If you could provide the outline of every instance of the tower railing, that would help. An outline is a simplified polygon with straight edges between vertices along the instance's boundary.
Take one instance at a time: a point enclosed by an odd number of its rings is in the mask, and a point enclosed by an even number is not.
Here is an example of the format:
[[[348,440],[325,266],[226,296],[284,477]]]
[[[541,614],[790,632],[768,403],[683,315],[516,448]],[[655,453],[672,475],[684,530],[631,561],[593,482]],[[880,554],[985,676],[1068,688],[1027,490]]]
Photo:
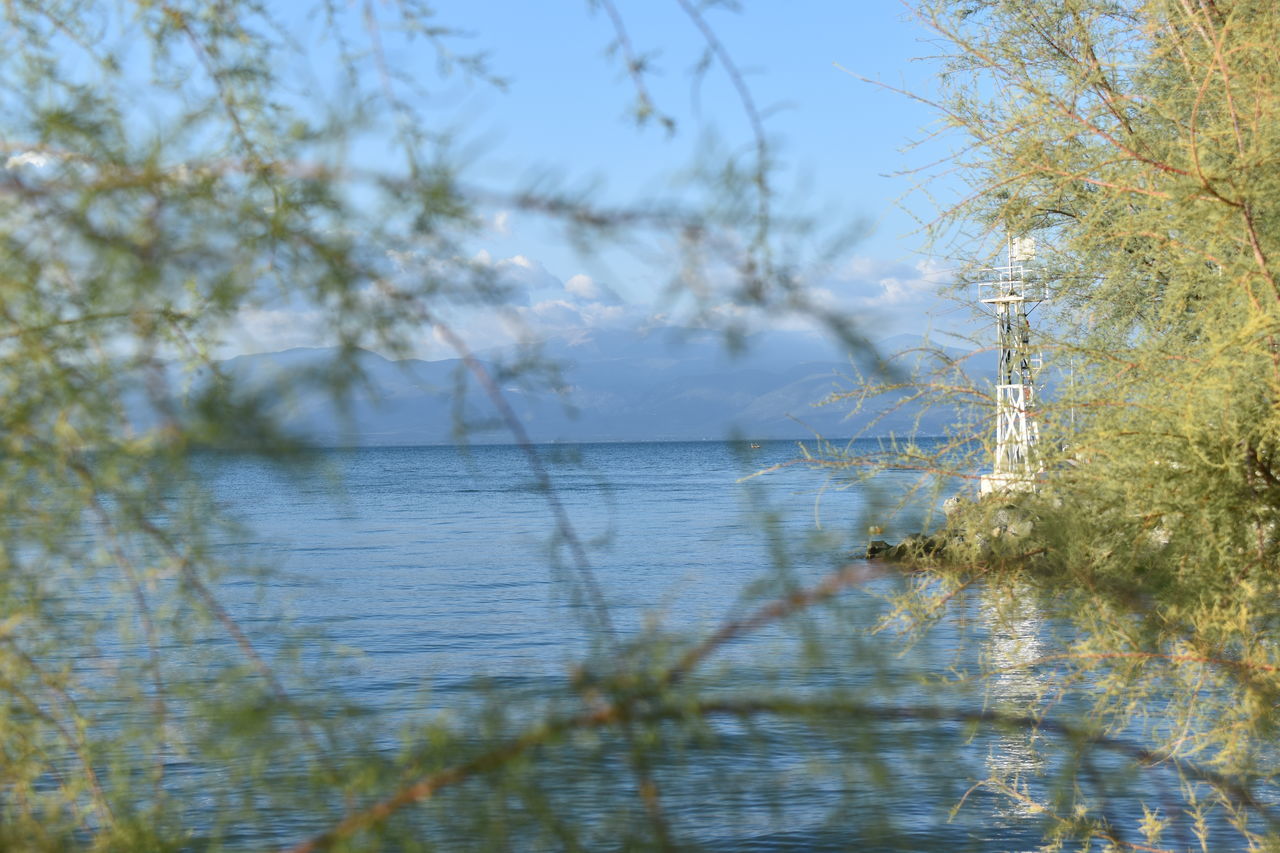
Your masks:
[[[1024,262],[1034,257],[1034,241],[1030,238],[1011,238],[1008,242],[1008,265],[989,270],[990,276],[978,283],[979,301],[994,318],[997,330],[997,380],[995,384],[995,446],[992,473],[981,478],[981,492],[1034,488],[1035,477],[1041,468],[1035,455],[1040,433],[1036,408],[1037,380],[1044,364],[1042,354],[1033,347],[1029,315],[1047,296],[1046,289]]]

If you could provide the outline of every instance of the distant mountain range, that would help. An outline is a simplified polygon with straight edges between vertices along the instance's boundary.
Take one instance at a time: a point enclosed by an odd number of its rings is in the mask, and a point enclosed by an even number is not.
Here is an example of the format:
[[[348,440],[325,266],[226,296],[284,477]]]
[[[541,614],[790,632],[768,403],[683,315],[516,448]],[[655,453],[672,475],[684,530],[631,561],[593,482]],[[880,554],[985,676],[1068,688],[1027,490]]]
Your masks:
[[[849,404],[816,405],[833,393],[855,390],[858,373],[876,375],[876,360],[869,352],[846,358],[811,336],[773,331],[750,340],[740,356],[728,355],[721,335],[703,330],[663,330],[651,334],[607,330],[547,342],[543,356],[561,365],[561,394],[541,383],[504,378],[497,352],[478,357],[499,379],[506,399],[535,442],[566,442],[722,439],[733,435],[746,439],[843,438],[861,434],[884,405],[850,415]],[[459,438],[460,417],[467,422],[467,440],[478,443],[511,441],[489,402],[459,359],[392,361],[371,352],[359,352],[358,363],[365,378],[339,409],[328,390],[314,380],[338,354],[332,349],[294,349],[282,352],[239,356],[220,365],[240,389],[270,399],[285,428],[325,445],[409,445],[451,443]],[[907,406],[876,423],[873,432],[940,434],[955,419],[952,411]],[[880,343],[880,352],[888,353],[918,345],[920,339],[902,336]]]

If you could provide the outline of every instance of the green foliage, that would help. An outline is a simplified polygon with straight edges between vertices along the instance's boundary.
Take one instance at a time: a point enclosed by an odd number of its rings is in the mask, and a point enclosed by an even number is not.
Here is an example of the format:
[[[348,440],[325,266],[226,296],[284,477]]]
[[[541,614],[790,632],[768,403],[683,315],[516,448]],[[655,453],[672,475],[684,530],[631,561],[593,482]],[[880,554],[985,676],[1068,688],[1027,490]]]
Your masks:
[[[1275,449],[1280,433],[1280,297],[1275,259],[1279,251],[1280,61],[1275,50],[1280,20],[1272,3],[1076,0],[1049,3],[936,1],[921,4],[920,17],[943,45],[939,119],[963,138],[956,160],[974,191],[934,223],[939,245],[990,246],[990,255],[970,259],[960,298],[1010,234],[1037,237],[1039,274],[1051,293],[1037,325],[1056,379],[1041,412],[1040,489],[962,506],[947,524],[952,568],[898,610],[912,625],[928,626],[945,611],[958,586],[980,582],[994,594],[1031,603],[1061,630],[1037,665],[1059,667],[1055,692],[1029,698],[1027,712],[1047,720],[1072,720],[1080,710],[1104,731],[1134,738],[1161,760],[1191,759],[1222,774],[1217,807],[1232,815],[1229,838],[1211,832],[1205,849],[1272,848],[1280,832],[1267,806],[1278,780],[1273,749],[1280,668],[1276,615],[1280,584],[1280,476]],[[980,391],[948,365],[925,374],[921,394],[939,399],[972,398]],[[970,475],[987,457],[936,458],[930,466],[944,475]],[[1059,817],[1094,813],[1096,806],[1074,796],[1056,807]],[[1155,846],[1168,821],[1149,815],[1138,830]],[[1185,788],[1187,815],[1204,807],[1203,790]],[[835,453],[821,463],[836,468],[850,463]],[[1096,831],[1077,825],[1067,835],[1085,838]]]
[[[1267,2],[935,0],[921,12],[948,45],[941,115],[973,142],[960,157],[978,189],[941,226],[1039,234],[1054,295],[1053,353],[1076,362],[1075,381],[1044,414],[1045,487],[1016,501],[974,504],[953,517],[950,567],[901,575],[854,562],[816,580],[797,578],[781,539],[771,540],[777,564],[729,619],[703,637],[651,628],[639,638],[616,638],[585,552],[534,449],[533,478],[548,497],[566,596],[589,605],[593,650],[553,696],[493,695],[454,719],[415,715],[390,751],[385,722],[341,693],[342,668],[317,639],[279,620],[280,652],[266,658],[221,599],[220,583],[259,575],[215,546],[223,524],[191,460],[200,447],[237,448],[316,474],[271,417],[274,389],[249,391],[218,372],[213,355],[249,308],[308,309],[343,354],[310,377],[341,402],[360,392],[359,347],[406,354],[415,335],[431,328],[464,359],[458,398],[475,382],[518,441],[523,436],[501,388],[556,376],[534,351],[490,374],[445,321],[451,308],[505,306],[508,289],[462,250],[493,199],[560,221],[583,247],[640,234],[678,263],[668,272],[703,320],[725,294],[752,310],[807,312],[856,345],[855,331],[806,297],[789,241],[812,236],[808,220],[778,212],[774,165],[759,110],[702,4],[677,2],[707,46],[697,75],[718,67],[735,86],[754,138],[749,157],[712,151],[694,169],[705,204],[610,208],[546,185],[485,191],[468,184],[444,134],[418,108],[421,84],[385,63],[384,37],[429,45],[442,66],[500,86],[481,55],[458,55],[450,31],[416,3],[318,6],[343,93],[318,105],[285,24],[257,2],[108,4],[70,0],[6,4],[1,111],[8,161],[0,176],[0,536],[0,847],[37,850],[296,849],[667,849],[697,844],[697,805],[771,829],[814,809],[850,844],[909,849],[912,832],[952,816],[957,840],[996,820],[1039,829],[1048,850],[1076,844],[1148,850],[1180,832],[1210,848],[1275,845],[1276,617],[1280,443],[1276,183],[1279,18]],[[612,2],[596,0],[616,31],[612,47],[636,88],[636,120],[677,127],[645,89],[649,66]],[[1180,794],[1124,824],[1109,812],[1109,796],[1153,774]],[[719,659],[726,647],[769,628],[781,633],[775,667]],[[910,447],[865,463],[971,475],[971,465]],[[959,365],[947,362],[920,394],[975,396]],[[851,461],[822,444],[803,461],[843,471]],[[982,667],[963,667],[959,646],[986,650]],[[144,399],[155,423],[137,424],[128,411]]]
[[[808,224],[776,217],[772,159],[756,105],[701,5],[679,4],[716,67],[735,81],[754,136],[751,157],[710,153],[695,171],[695,203],[657,202],[615,209],[550,184],[491,188],[468,182],[422,82],[388,61],[387,46],[435,55],[441,73],[463,73],[472,85],[501,85],[480,54],[460,54],[456,35],[413,0],[357,7],[320,0],[311,11],[327,66],[320,77],[271,3],[8,2],[0,13],[4,167],[0,174],[0,493],[4,516],[0,582],[0,845],[7,849],[256,849],[306,840],[355,849],[510,845],[526,831],[543,846],[647,845],[662,838],[653,758],[707,736],[697,692],[676,696],[668,641],[659,635],[630,654],[617,650],[586,556],[534,450],[532,470],[552,509],[554,541],[566,545],[565,597],[592,605],[593,675],[565,685],[565,695],[520,702],[502,695],[453,726],[425,717],[408,726],[401,754],[387,754],[387,722],[342,694],[343,671],[320,640],[280,619],[268,657],[240,622],[245,604],[224,604],[225,583],[259,579],[262,570],[218,546],[227,525],[202,483],[196,452],[212,447],[260,454],[302,476],[323,476],[272,416],[288,385],[244,388],[214,358],[252,310],[287,310],[310,318],[341,355],[301,379],[329,390],[340,407],[361,392],[360,348],[403,356],[423,333],[435,333],[460,355],[458,431],[465,438],[468,385],[479,386],[518,441],[524,435],[502,393],[514,383],[556,383],[555,370],[532,349],[493,369],[479,365],[447,321],[451,311],[485,308],[514,323],[509,287],[465,249],[493,205],[545,215],[587,249],[618,241],[679,260],[666,270],[697,316],[726,297],[767,311],[811,310],[794,284],[795,255],[777,247]],[[637,92],[637,117],[675,128],[645,93],[645,70],[612,3],[603,1]],[[253,604],[254,616],[275,617],[270,601]],[[617,796],[592,797],[623,778]]]

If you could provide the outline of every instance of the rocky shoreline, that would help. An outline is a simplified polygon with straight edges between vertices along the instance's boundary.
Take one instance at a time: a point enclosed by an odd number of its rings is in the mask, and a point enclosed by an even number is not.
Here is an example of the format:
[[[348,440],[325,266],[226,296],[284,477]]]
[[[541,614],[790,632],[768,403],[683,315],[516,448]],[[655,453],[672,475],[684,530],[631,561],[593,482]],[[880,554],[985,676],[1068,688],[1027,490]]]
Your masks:
[[[1034,531],[1034,520],[1026,510],[1016,504],[1004,502],[988,516],[989,529],[985,523],[977,533],[962,528],[957,522],[979,503],[986,503],[989,498],[978,502],[955,497],[947,500],[944,506],[947,521],[940,530],[932,534],[912,533],[896,545],[881,539],[869,540],[864,556],[868,560],[892,562],[945,562],[958,558],[962,554],[969,559],[993,556],[1000,544],[1014,539],[1025,540]]]

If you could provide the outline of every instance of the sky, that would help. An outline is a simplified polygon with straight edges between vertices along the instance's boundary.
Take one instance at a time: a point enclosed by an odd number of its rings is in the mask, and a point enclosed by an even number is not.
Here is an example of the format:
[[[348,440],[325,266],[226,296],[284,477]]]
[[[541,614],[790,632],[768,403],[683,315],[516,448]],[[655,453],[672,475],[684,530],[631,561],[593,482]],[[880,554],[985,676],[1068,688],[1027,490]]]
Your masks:
[[[859,238],[813,273],[809,283],[821,302],[853,312],[873,340],[895,335],[972,329],[970,312],[933,295],[949,276],[945,265],[925,254],[918,220],[934,215],[927,198],[911,191],[919,179],[903,172],[945,156],[947,141],[929,140],[937,119],[925,104],[851,76],[858,75],[929,96],[935,88],[929,34],[898,0],[807,0],[785,3],[746,0],[740,13],[711,8],[705,18],[742,72],[761,113],[781,168],[776,185],[793,202],[819,212],[828,228],[859,225]],[[620,60],[607,54],[616,34],[607,12],[583,0],[441,0],[432,4],[439,22],[464,34],[451,42],[460,51],[484,51],[492,72],[507,82],[501,89],[454,74],[441,76],[419,47],[405,49],[388,39],[388,62],[415,75],[431,95],[427,114],[455,132],[459,150],[467,151],[466,179],[479,186],[508,187],[548,179],[570,188],[592,186],[601,202],[622,204],[668,192],[705,145],[741,152],[751,146],[751,129],[730,78],[713,65],[695,86],[691,74],[707,43],[676,0],[615,0],[633,49],[652,63],[646,84],[659,111],[676,119],[676,132],[668,133],[654,123],[639,128],[629,112],[636,91]],[[485,209],[488,226],[467,249],[517,285],[519,319],[548,334],[574,334],[605,326],[637,326],[671,319],[673,311],[662,295],[666,280],[662,268],[622,251],[582,257],[552,224],[535,215],[500,206]],[[233,349],[251,351],[315,343],[293,309],[274,308],[248,316]],[[478,348],[502,343],[505,323],[494,316],[470,315],[457,320]],[[419,356],[443,357],[438,341],[424,339]],[[944,198],[956,188],[944,183],[931,189]],[[298,36],[305,44],[308,24],[300,17]],[[779,327],[800,323],[793,318],[775,318]]]

